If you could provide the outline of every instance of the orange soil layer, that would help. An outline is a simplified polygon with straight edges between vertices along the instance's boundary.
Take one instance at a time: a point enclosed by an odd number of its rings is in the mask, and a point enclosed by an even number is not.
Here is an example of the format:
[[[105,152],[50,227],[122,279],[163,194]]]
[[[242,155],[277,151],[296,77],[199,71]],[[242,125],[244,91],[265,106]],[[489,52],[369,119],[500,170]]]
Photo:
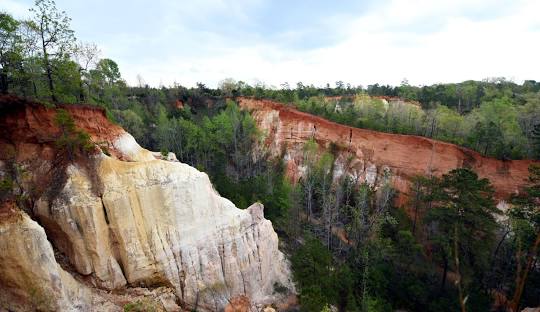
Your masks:
[[[48,108],[41,104],[13,96],[0,96],[0,148],[0,159],[5,158],[5,149],[7,145],[18,146],[18,150],[24,150],[26,144],[28,151],[26,157],[44,156],[47,160],[54,155],[32,155],[31,150],[36,147],[41,147],[52,146],[59,133],[60,129],[55,124],[56,108]],[[77,127],[87,132],[91,137],[94,142],[99,143],[103,142],[108,145],[117,137],[125,131],[122,128],[110,122],[107,118],[104,110],[100,108],[86,105],[58,105],[58,108],[62,108],[67,110],[73,118]]]
[[[257,114],[259,126],[264,115],[279,114],[279,125],[272,125],[270,129],[262,129],[271,132],[272,142],[279,142],[283,146],[287,144],[298,144],[300,140],[304,142],[313,137],[321,147],[333,143],[343,146],[357,155],[357,157],[374,164],[379,168],[385,166],[389,167],[393,174],[402,178],[393,182],[401,185],[394,185],[399,191],[407,192],[410,178],[416,175],[427,175],[430,171],[437,176],[459,167],[467,167],[472,169],[481,177],[489,179],[495,188],[497,199],[507,199],[509,195],[516,192],[527,183],[529,165],[536,162],[531,160],[499,160],[483,156],[472,150],[455,145],[419,136],[392,134],[350,127],[332,122],[316,116],[301,112],[295,109],[270,100],[259,100],[244,97],[238,99],[240,106]],[[312,133],[289,135],[289,130],[298,129],[300,125],[313,128]],[[403,179],[405,183],[398,183]]]

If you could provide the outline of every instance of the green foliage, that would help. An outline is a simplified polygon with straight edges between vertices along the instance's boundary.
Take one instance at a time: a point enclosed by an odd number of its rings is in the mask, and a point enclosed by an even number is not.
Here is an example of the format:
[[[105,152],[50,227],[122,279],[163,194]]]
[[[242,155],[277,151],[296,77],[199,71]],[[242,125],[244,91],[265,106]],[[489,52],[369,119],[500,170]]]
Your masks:
[[[101,59],[98,63],[96,69],[96,74],[101,75],[104,80],[110,85],[112,85],[122,78],[117,63],[110,59]]]
[[[16,69],[22,60],[22,54],[23,44],[21,36],[17,33],[20,23],[9,14],[4,12],[0,12],[0,93],[4,94],[8,92],[9,86],[12,82],[15,82],[16,76]]]
[[[513,243],[507,243],[508,247],[512,252],[510,254],[510,259],[501,259],[501,262],[510,261],[516,265],[513,277],[515,281],[512,300],[514,311],[518,308],[523,301],[525,301],[523,306],[537,305],[538,301],[531,298],[538,298],[540,293],[540,288],[537,283],[540,277],[540,272],[534,264],[535,260],[540,254],[540,165],[534,164],[529,167],[529,180],[530,184],[519,194],[514,196],[511,201],[513,205],[507,212],[509,219],[509,232],[513,237]]]
[[[65,153],[69,160],[73,160],[78,155],[84,155],[89,153],[94,150],[94,145],[91,140],[89,134],[84,131],[77,128],[71,115],[64,109],[58,109],[55,118],[55,124],[60,130],[60,135],[55,142],[56,147],[61,151]]]
[[[335,303],[337,300],[335,273],[336,268],[333,265],[332,256],[325,246],[321,244],[319,240],[310,237],[298,250],[291,259],[295,279],[302,290],[300,296],[300,302],[303,310],[308,311],[321,311],[327,303]]]
[[[46,78],[49,94],[53,102],[58,102],[57,92],[55,84],[56,80],[54,76],[58,76],[63,69],[58,69],[57,62],[66,62],[73,50],[75,41],[74,32],[70,27],[70,19],[64,11],[59,11],[56,7],[55,1],[49,0],[35,0],[35,7],[31,8],[33,16],[29,24],[29,29],[33,31],[35,36],[40,44],[40,50],[37,54],[41,61],[42,68]],[[68,82],[74,80],[67,77]]]
[[[163,311],[163,310],[159,304],[153,300],[152,300],[148,298],[144,298],[124,305],[123,310],[125,312],[154,312]]]
[[[516,108],[508,97],[500,98],[488,102],[484,102],[479,108],[474,110],[469,116],[470,124],[474,125],[471,130],[469,142],[479,150],[483,149],[483,153],[487,155],[495,155],[501,158],[515,158],[524,156],[523,154],[526,142],[521,129],[518,123],[518,117]]]
[[[472,289],[481,289],[484,281],[483,273],[488,269],[492,243],[497,225],[494,215],[501,212],[495,207],[493,198],[494,190],[487,179],[479,179],[476,173],[468,169],[455,169],[444,175],[438,184],[438,189],[434,199],[435,209],[431,208],[426,217],[426,223],[430,225],[429,240],[433,247],[434,254],[444,267],[442,287],[446,278],[447,270],[450,264],[461,278],[458,287],[462,287],[465,294],[478,293]],[[475,304],[472,299],[467,305]]]
[[[492,188],[487,180],[481,179],[473,172],[467,169],[456,169],[439,178],[417,177],[419,214],[424,221],[416,223],[416,236],[412,231],[413,222],[401,210],[391,209],[394,191],[384,184],[377,189],[362,183],[355,185],[349,190],[347,179],[340,181],[341,188],[332,187],[335,193],[344,193],[333,198],[340,208],[335,224],[341,224],[347,231],[347,241],[335,242],[329,241],[325,234],[326,219],[321,199],[323,195],[321,180],[316,179],[315,190],[314,222],[304,223],[309,233],[304,235],[305,242],[295,245],[292,260],[294,276],[299,288],[302,307],[310,311],[320,311],[326,304],[333,305],[344,311],[391,311],[398,309],[413,311],[454,311],[459,309],[459,286],[446,280],[441,288],[445,263],[448,272],[457,272],[463,277],[460,285],[468,298],[467,305],[470,311],[482,311],[491,305],[487,284],[497,225],[493,215],[499,212],[494,206]],[[320,159],[317,155],[313,164],[315,172]],[[457,243],[459,253],[454,253],[453,242]],[[456,269],[455,256],[460,260],[461,265]],[[429,242],[422,241],[427,233]]]

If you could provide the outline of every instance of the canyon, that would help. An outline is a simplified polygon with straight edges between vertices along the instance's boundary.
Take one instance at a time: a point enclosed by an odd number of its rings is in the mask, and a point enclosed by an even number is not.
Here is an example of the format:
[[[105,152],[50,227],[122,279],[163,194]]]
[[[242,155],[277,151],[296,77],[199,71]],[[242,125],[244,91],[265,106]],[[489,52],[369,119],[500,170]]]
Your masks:
[[[157,153],[144,149],[121,127],[109,121],[104,110],[95,106],[75,105],[59,105],[52,107],[15,97],[1,96],[0,101],[0,181],[11,181],[10,190],[16,196],[3,199],[0,205],[0,301],[0,308],[13,311],[121,311],[125,305],[135,302],[149,302],[160,311],[182,311],[188,309],[210,311],[261,310],[291,300],[296,291],[288,261],[280,250],[278,237],[270,221],[264,218],[264,206],[258,202],[242,210],[216,192],[206,174],[178,161],[173,153]],[[340,125],[273,101],[239,97],[237,101],[241,108],[250,111],[263,135],[262,147],[274,157],[284,158],[287,175],[294,183],[301,179],[305,170],[303,153],[305,144],[312,139],[317,144],[319,153],[330,152],[334,154],[334,179],[346,175],[377,188],[387,180],[398,192],[396,205],[407,210],[412,178],[418,175],[441,175],[455,168],[468,167],[493,183],[496,198],[503,209],[508,198],[527,184],[530,160],[496,160],[458,146],[422,137],[384,133]],[[93,151],[84,157],[76,157],[67,163],[60,157],[57,141],[62,131],[56,119],[61,108],[68,113],[76,128],[88,134]]]
[[[499,160],[483,156],[474,151],[452,144],[417,136],[385,133],[341,125],[316,116],[301,112],[291,106],[269,100],[263,100],[247,97],[241,97],[236,100],[242,108],[250,111],[264,135],[264,145],[274,157],[283,157],[286,164],[287,174],[291,180],[298,181],[304,172],[303,155],[305,143],[310,140],[316,142],[320,153],[333,150],[335,152],[334,171],[335,178],[347,174],[359,182],[365,182],[376,187],[383,181],[385,176],[389,178],[392,185],[398,192],[396,202],[397,206],[407,209],[408,196],[412,178],[419,175],[426,176],[434,175],[439,176],[453,169],[463,167],[471,168],[482,178],[488,178],[494,186],[496,198],[503,209],[510,196],[518,192],[528,181],[528,167],[535,161],[527,160]]]
[[[0,247],[3,251],[0,256],[0,308],[15,311],[38,310],[47,311],[121,311],[124,305],[135,299],[152,298],[162,310],[196,309],[200,311],[221,311],[234,297],[245,296],[256,309],[284,299],[295,291],[286,257],[278,248],[279,241],[270,221],[265,219],[262,204],[255,203],[243,211],[216,192],[206,174],[176,160],[173,154],[163,155],[151,152],[139,146],[131,135],[108,120],[102,108],[78,105],[65,105],[53,108],[19,98],[0,96],[0,179],[12,181],[11,190],[17,196],[3,201],[0,207]],[[66,164],[60,163],[56,141],[61,131],[55,119],[59,108],[66,110],[77,128],[89,134],[93,151],[88,157],[78,158]]]

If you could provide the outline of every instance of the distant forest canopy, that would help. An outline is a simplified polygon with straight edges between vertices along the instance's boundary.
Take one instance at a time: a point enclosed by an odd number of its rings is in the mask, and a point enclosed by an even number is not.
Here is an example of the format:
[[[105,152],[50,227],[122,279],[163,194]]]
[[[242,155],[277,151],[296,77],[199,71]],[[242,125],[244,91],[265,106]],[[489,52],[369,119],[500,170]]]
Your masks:
[[[37,0],[30,20],[17,20],[7,13],[0,13],[0,91],[51,102],[96,104],[105,107],[116,121],[138,118],[148,125],[156,124],[159,111],[163,108],[169,115],[176,114],[174,103],[179,100],[192,106],[204,106],[208,99],[221,102],[224,108],[224,97],[249,96],[274,100],[294,105],[299,109],[343,124],[388,132],[426,136],[471,148],[485,155],[505,159],[540,158],[540,83],[530,79],[520,84],[501,78],[422,86],[412,86],[405,80],[398,86],[381,85],[355,86],[340,81],[320,87],[299,82],[294,86],[284,83],[278,88],[259,83],[254,85],[231,79],[222,80],[215,90],[201,83],[190,89],[176,84],[169,87],[152,88],[138,75],[138,86],[129,86],[121,76],[118,64],[113,60],[100,57],[100,51],[95,44],[78,42],[70,25],[70,19],[64,11],[59,11],[52,0]],[[420,104],[421,110],[405,105],[384,104],[377,96],[397,97]],[[138,138],[152,147],[152,138]],[[328,101],[328,97],[334,97],[335,101]]]

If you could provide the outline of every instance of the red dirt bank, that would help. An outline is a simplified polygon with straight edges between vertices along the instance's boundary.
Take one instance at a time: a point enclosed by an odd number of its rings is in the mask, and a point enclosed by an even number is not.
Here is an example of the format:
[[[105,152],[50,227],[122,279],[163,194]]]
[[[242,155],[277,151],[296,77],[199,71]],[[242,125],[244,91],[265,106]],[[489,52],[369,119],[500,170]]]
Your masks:
[[[275,154],[285,146],[289,149],[296,146],[297,151],[308,140],[313,137],[320,147],[327,148],[333,143],[341,147],[340,153],[354,156],[359,161],[363,164],[372,164],[376,166],[378,176],[386,166],[392,173],[394,186],[403,193],[407,193],[409,186],[410,178],[416,175],[427,175],[431,172],[438,176],[458,167],[468,167],[472,169],[481,177],[489,179],[494,186],[497,199],[506,199],[527,183],[528,175],[528,166],[535,161],[527,160],[501,160],[485,157],[474,151],[448,143],[417,136],[385,133],[345,126],[308,114],[269,100],[256,100],[252,98],[238,98],[241,107],[251,111],[261,129],[268,134],[266,143]],[[289,175],[294,179],[298,178],[298,165],[301,161],[297,154],[295,159],[289,159],[288,164]]]
[[[6,159],[9,146],[15,147],[18,152],[17,161],[21,161],[25,158],[39,157],[50,160],[54,155],[51,150],[60,130],[55,124],[56,108],[48,108],[41,104],[13,96],[0,96],[0,159]],[[116,138],[124,132],[122,128],[110,122],[107,118],[104,110],[98,107],[83,105],[59,105],[58,108],[66,109],[72,117],[77,127],[87,132],[94,142],[109,145],[109,150],[114,153],[114,150],[110,144]]]

